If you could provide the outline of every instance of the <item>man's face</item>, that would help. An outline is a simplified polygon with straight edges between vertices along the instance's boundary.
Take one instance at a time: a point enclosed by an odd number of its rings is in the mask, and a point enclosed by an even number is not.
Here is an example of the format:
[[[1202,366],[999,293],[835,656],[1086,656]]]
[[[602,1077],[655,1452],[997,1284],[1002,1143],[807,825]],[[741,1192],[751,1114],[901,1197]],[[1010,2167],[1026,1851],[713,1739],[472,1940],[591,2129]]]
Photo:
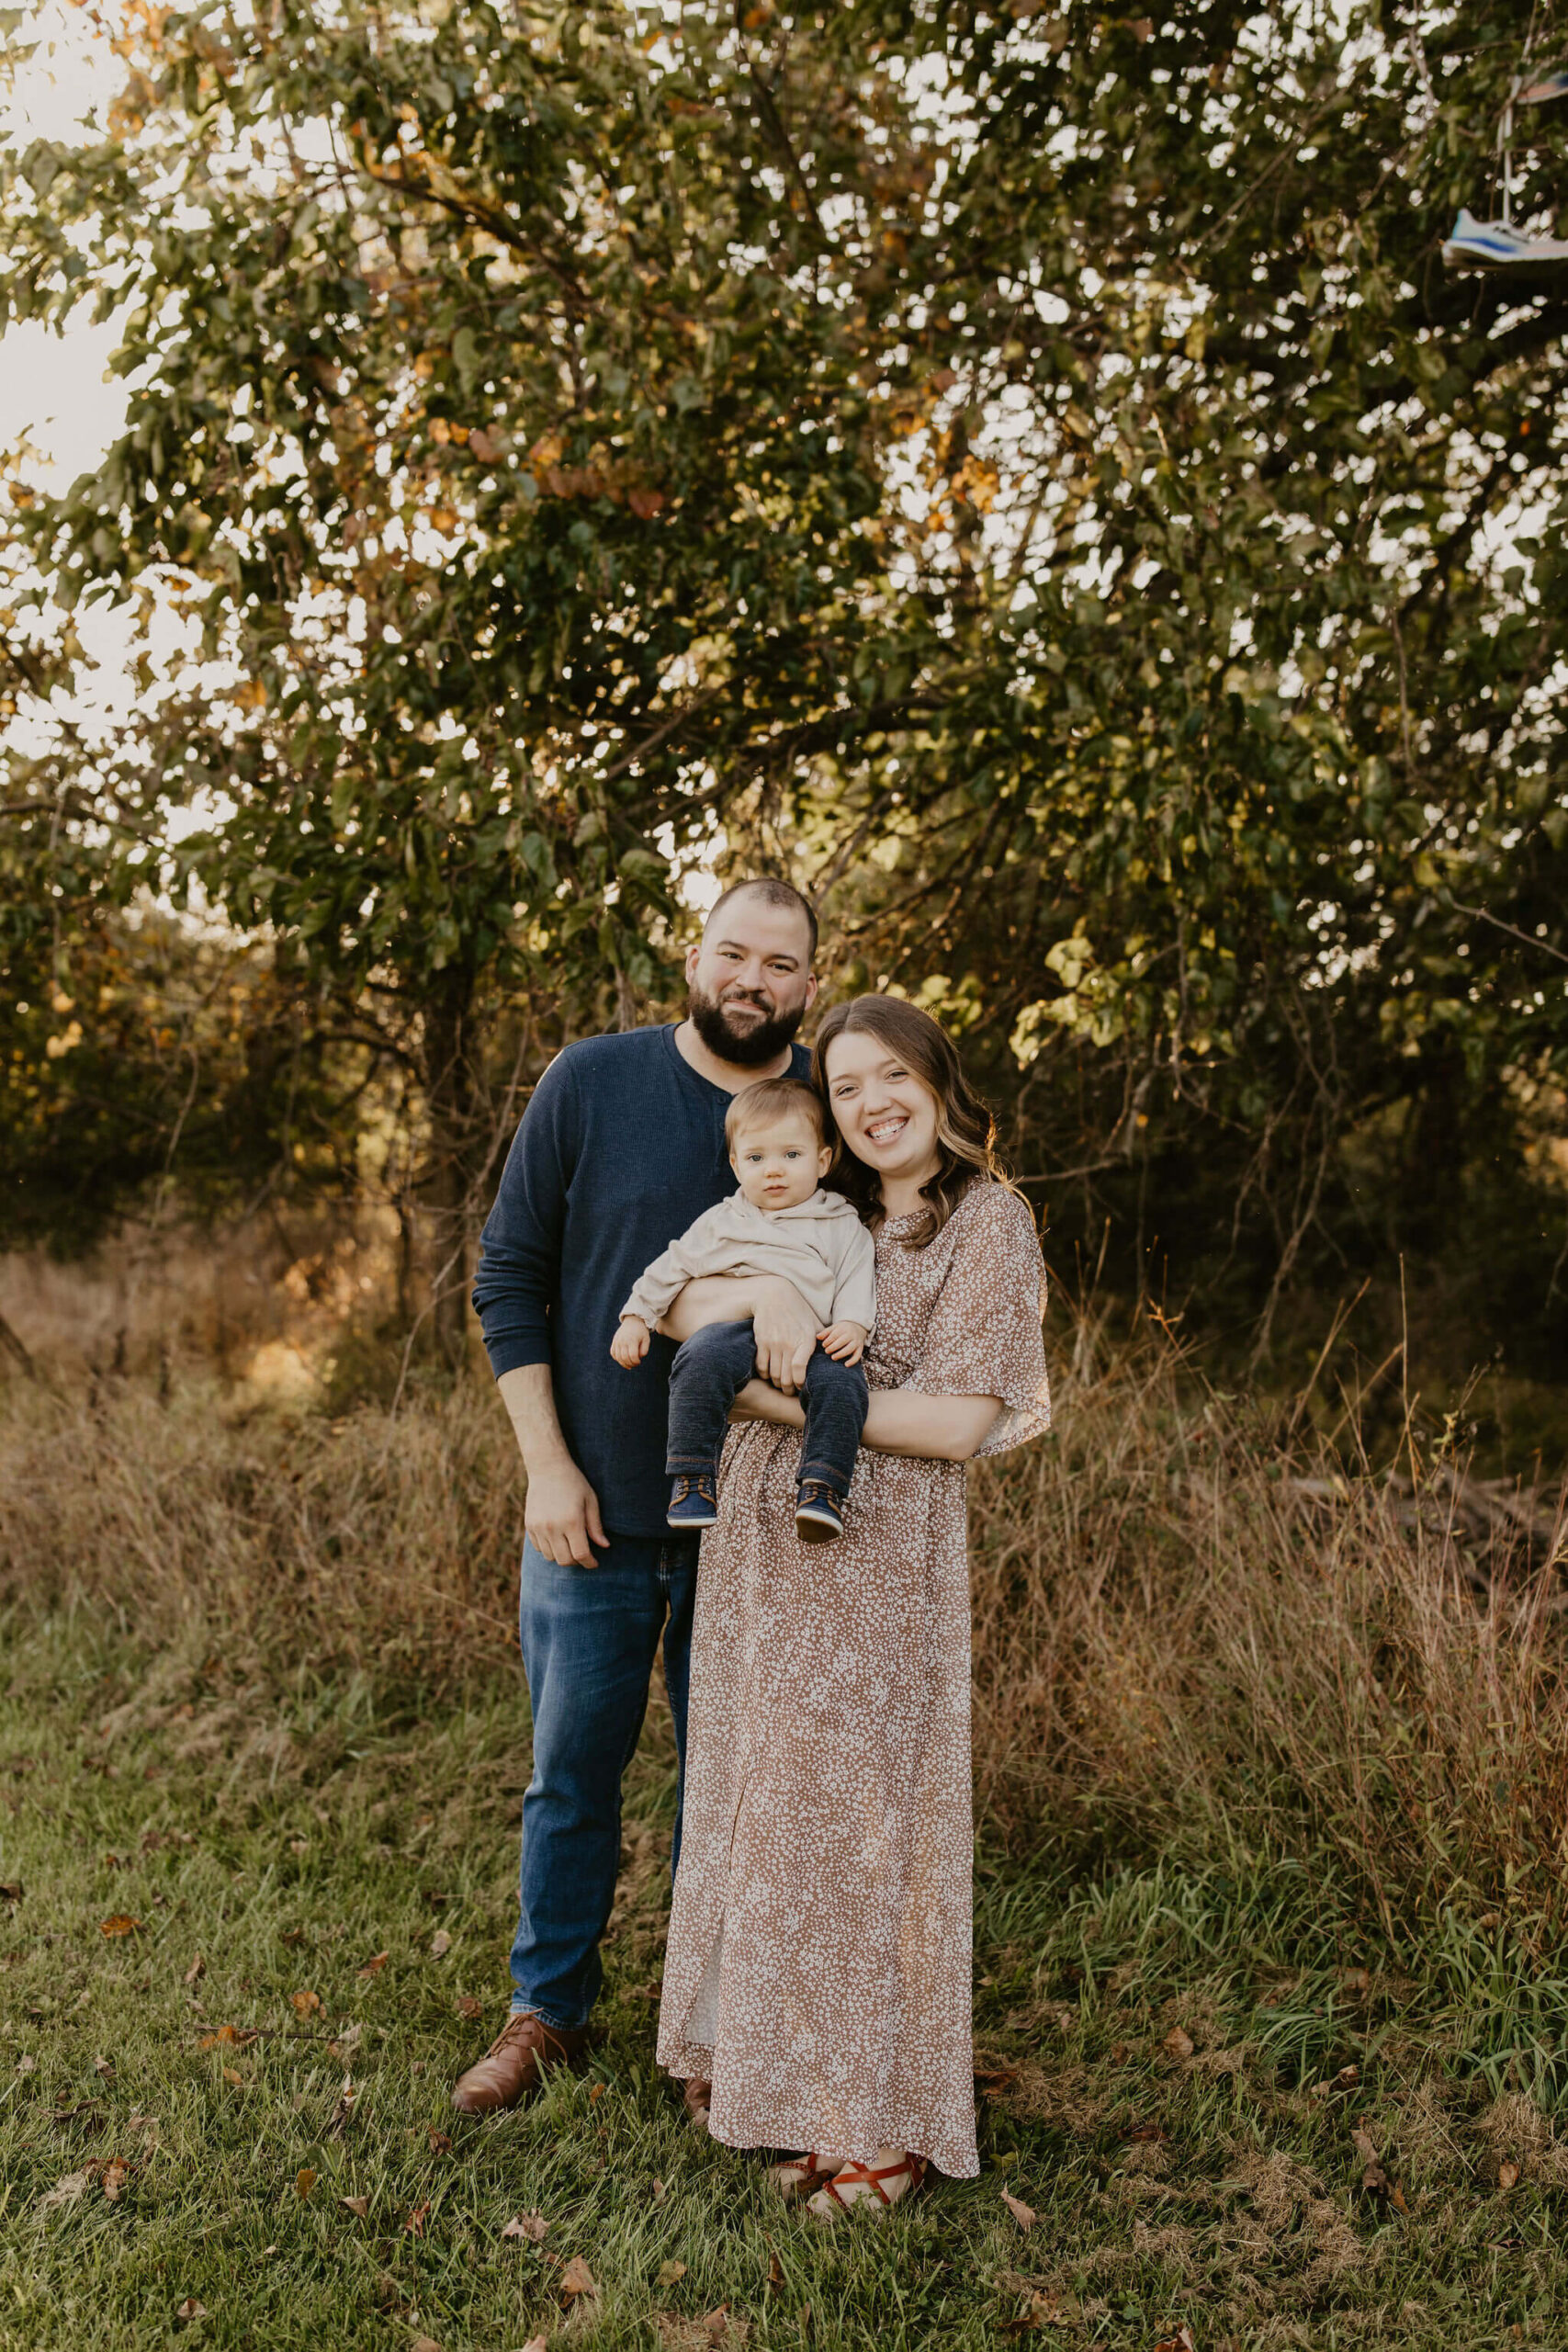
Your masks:
[[[710,918],[701,944],[687,951],[688,1014],[707,1048],[721,1059],[744,1068],[761,1068],[773,1061],[794,1038],[818,991],[810,967],[808,929],[804,916],[792,908],[775,906],[754,891],[742,891]]]

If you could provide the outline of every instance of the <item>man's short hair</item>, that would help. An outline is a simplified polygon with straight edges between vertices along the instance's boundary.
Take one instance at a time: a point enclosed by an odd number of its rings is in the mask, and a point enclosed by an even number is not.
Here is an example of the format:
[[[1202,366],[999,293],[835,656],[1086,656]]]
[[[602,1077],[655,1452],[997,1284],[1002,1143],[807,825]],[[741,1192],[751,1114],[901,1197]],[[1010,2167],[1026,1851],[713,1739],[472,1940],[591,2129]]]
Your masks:
[[[771,1119],[777,1119],[793,1113],[806,1117],[812,1125],[819,1146],[825,1146],[829,1140],[826,1108],[815,1089],[800,1079],[787,1077],[756,1082],[739,1091],[731,1099],[725,1123],[726,1144],[732,1156],[743,1132]]]
[[[768,905],[795,910],[804,918],[808,932],[809,944],[808,961],[814,960],[818,940],[818,923],[815,910],[804,894],[782,877],[764,875],[746,878],[733,884],[725,890],[709,911],[704,924],[705,937],[708,928],[725,907],[739,895],[749,893],[759,895]]]

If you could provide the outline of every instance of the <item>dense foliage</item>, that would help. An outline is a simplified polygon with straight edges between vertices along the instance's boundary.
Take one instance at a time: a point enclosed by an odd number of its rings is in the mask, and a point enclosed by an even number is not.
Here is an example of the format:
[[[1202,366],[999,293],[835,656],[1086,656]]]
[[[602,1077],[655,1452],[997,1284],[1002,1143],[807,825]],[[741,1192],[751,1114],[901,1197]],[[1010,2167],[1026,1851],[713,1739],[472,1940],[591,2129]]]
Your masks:
[[[1084,1230],[1111,1208],[1124,1257],[1174,1244],[1179,1286],[1232,1250],[1255,1305],[1280,1277],[1398,1250],[1438,1252],[1456,1222],[1506,1208],[1509,1315],[1542,1329],[1562,1230],[1568,815],[1562,723],[1565,274],[1521,283],[1445,275],[1436,250],[1460,201],[1488,212],[1497,116],[1540,7],[1248,11],[1184,0],[1158,17],[872,0],[840,7],[279,4],[264,11],[130,9],[120,28],[128,83],[104,134],[6,159],[5,315],[66,320],[84,300],[124,314],[130,428],[102,468],[62,497],[14,503],[12,639],[38,684],[72,667],[59,632],[84,594],[181,615],[179,644],[151,635],[136,725],[89,762],[63,731],[17,763],[6,791],[8,871],[71,855],[122,894],[154,873],[275,943],[280,970],[415,1053],[432,1115],[431,1188],[456,1218],[483,1156],[486,1059],[509,1001],[600,994],[623,1019],[668,980],[675,873],[691,855],[778,861],[825,899],[840,984],[903,986],[962,1025],[1015,1111],[1019,1154]],[[1568,106],[1521,118],[1518,212],[1547,226],[1568,153]]]

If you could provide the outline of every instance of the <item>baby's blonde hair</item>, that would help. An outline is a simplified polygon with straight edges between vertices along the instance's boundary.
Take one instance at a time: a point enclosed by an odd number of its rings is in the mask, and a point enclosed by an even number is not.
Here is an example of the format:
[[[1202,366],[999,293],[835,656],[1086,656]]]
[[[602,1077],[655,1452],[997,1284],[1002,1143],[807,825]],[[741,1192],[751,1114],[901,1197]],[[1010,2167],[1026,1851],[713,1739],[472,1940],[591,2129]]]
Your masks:
[[[767,1120],[793,1112],[804,1114],[811,1124],[820,1148],[829,1142],[826,1108],[815,1089],[803,1080],[791,1077],[755,1082],[734,1094],[726,1116],[725,1130],[727,1148],[733,1156],[742,1132]]]

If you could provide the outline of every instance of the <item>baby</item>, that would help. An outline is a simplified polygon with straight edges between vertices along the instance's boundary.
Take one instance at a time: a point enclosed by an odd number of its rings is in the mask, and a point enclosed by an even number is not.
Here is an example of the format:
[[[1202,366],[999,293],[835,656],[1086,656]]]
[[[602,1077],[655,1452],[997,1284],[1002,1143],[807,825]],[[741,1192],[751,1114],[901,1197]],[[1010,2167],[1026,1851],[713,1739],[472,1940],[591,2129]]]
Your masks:
[[[833,1159],[824,1107],[813,1089],[795,1079],[754,1083],[733,1097],[726,1121],[726,1140],[739,1190],[701,1216],[645,1270],[624,1306],[610,1352],[627,1370],[647,1354],[650,1330],[689,1281],[707,1275],[780,1275],[792,1283],[819,1319],[818,1338],[802,1385],[806,1417],[795,1524],[801,1541],[824,1543],[842,1534],[842,1510],[867,1409],[867,1382],[860,1362],[875,1317],[874,1248],[870,1235],[847,1200],[818,1187]],[[674,1481],[668,1522],[681,1531],[705,1528],[716,1522],[718,1463],[735,1396],[756,1371],[752,1322],[712,1320],[692,1335],[677,1351],[671,1374],[667,1470]]]

